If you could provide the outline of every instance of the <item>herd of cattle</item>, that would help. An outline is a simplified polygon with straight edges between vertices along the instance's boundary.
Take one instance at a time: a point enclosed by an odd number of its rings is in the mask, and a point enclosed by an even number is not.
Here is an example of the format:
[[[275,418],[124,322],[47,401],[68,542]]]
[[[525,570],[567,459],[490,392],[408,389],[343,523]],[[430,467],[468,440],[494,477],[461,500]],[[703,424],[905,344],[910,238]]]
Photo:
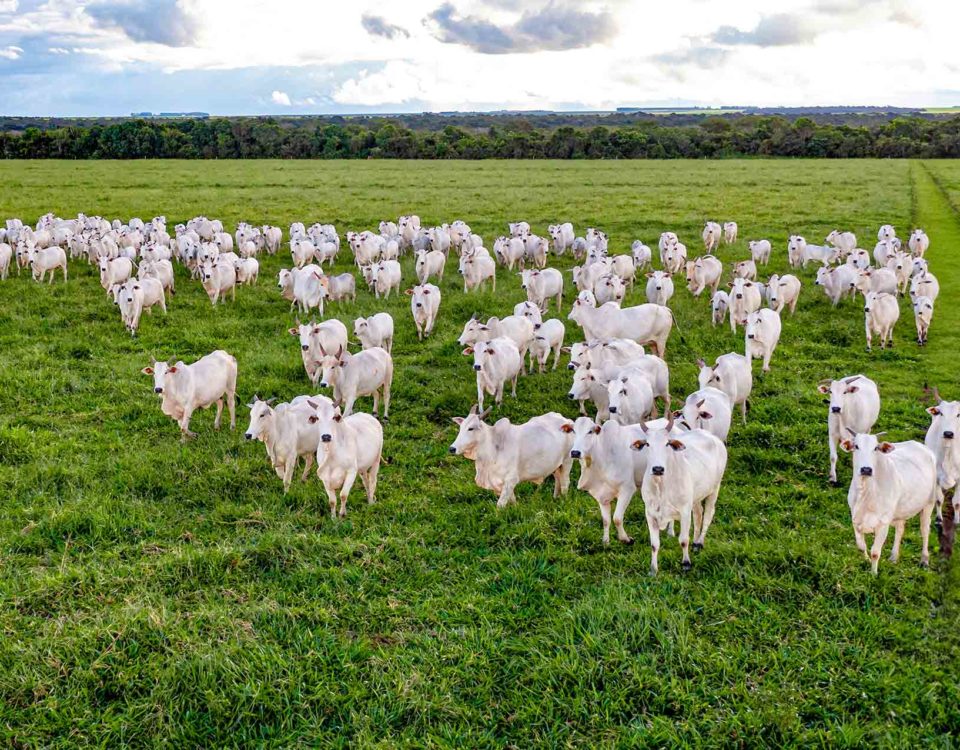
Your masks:
[[[464,221],[423,229],[418,216],[381,222],[377,231],[346,232],[345,239],[358,273],[325,274],[341,250],[340,235],[332,225],[295,223],[288,229],[292,267],[278,272],[279,293],[299,315],[324,314],[324,302],[354,302],[359,278],[379,300],[402,288],[401,257],[413,253],[417,283],[406,289],[418,338],[430,336],[440,312],[442,281],[447,262],[454,257],[466,293],[490,283],[495,290],[497,265],[516,272],[527,298],[506,316],[467,320],[459,340],[476,373],[477,401],[467,416],[454,418],[459,433],[448,451],[475,462],[477,486],[497,493],[499,508],[515,501],[515,486],[554,477],[556,496],[567,493],[573,461],[580,463],[578,486],[598,501],[607,545],[612,521],[620,541],[631,542],[624,525],[627,510],[638,489],[644,504],[651,545],[651,573],[657,573],[661,530],[673,535],[677,520],[683,568],[691,567],[690,547],[703,548],[727,464],[726,442],[736,407],[745,423],[753,384],[752,359],[768,371],[781,334],[781,314],[796,310],[803,283],[796,274],[773,275],[761,282],[758,269],[769,264],[773,245],[764,239],[749,242],[750,257],[734,264],[727,289],[720,289],[725,269],[714,251],[737,241],[737,224],[708,222],[702,233],[704,254],[691,259],[675,232],[663,232],[658,242],[659,270],[654,270],[652,248],[636,240],[629,254],[609,254],[607,234],[593,227],[576,237],[571,223],[551,225],[545,237],[535,235],[527,222],[511,223],[489,250]],[[245,438],[261,440],[286,492],[301,457],[304,481],[315,463],[333,515],[345,516],[347,498],[359,475],[371,504],[374,500],[393,375],[394,319],[387,311],[354,320],[353,333],[362,349],[351,354],[347,327],[336,318],[292,326],[310,383],[332,393],[300,396],[283,405],[253,397]],[[231,236],[219,221],[198,216],[168,232],[165,217],[123,223],[89,215],[65,220],[47,214],[33,228],[14,218],[0,232],[0,276],[6,280],[11,262],[40,282],[60,269],[66,282],[68,257],[98,265],[102,287],[119,308],[124,325],[135,335],[143,310],[158,306],[166,313],[167,296],[175,294],[175,261],[200,282],[213,304],[235,298],[237,285],[258,283],[260,253],[277,254],[283,241],[280,227],[239,224]],[[874,574],[890,525],[896,530],[890,559],[896,560],[906,521],[920,515],[923,565],[927,565],[930,519],[960,475],[956,434],[960,429],[960,403],[935,398],[925,442],[885,442],[872,432],[880,411],[878,385],[862,373],[819,383],[818,390],[829,397],[828,430],[831,481],[836,481],[838,449],[854,454],[848,500],[858,549],[869,557]],[[872,253],[860,248],[853,233],[833,231],[821,246],[790,236],[787,261],[798,272],[815,263],[816,283],[834,304],[862,293],[867,350],[875,333],[882,347],[892,345],[900,298],[909,292],[920,346],[926,343],[939,286],[924,257],[930,242],[923,230],[914,229],[904,247],[891,225],[882,226]],[[709,363],[699,360],[699,387],[673,412],[665,347],[676,322],[669,306],[680,273],[694,298],[709,290],[713,324],[744,328],[744,353],[730,352]],[[177,421],[186,440],[193,411],[215,405],[217,429],[226,403],[234,429],[237,359],[220,349],[192,363],[156,361],[142,371],[152,376],[163,413]],[[561,352],[567,352],[573,376],[568,396],[579,403],[580,418],[572,420],[554,411],[515,425],[505,418],[489,425],[485,396],[500,404],[508,384],[514,397],[520,375],[559,364]],[[571,270],[576,294],[566,318],[582,330],[583,341],[565,347],[566,326],[561,318],[545,318],[554,302],[558,314],[564,302],[564,273],[547,265],[549,257],[570,252],[578,263]],[[647,304],[621,306],[640,272],[645,273]],[[373,396],[373,415],[353,411],[358,398]],[[866,534],[875,535],[868,552]]]

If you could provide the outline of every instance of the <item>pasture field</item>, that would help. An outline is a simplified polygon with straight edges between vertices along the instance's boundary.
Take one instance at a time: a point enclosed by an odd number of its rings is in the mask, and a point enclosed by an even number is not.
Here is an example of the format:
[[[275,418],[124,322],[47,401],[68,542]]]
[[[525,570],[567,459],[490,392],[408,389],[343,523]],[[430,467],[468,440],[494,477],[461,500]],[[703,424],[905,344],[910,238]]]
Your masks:
[[[376,506],[365,505],[358,483],[343,521],[332,521],[316,477],[284,494],[261,445],[242,441],[251,396],[290,398],[310,390],[275,277],[290,255],[261,259],[260,286],[238,289],[237,301],[212,309],[200,285],[180,269],[169,315],[145,315],[137,339],[127,334],[91,267],[72,261],[69,282],[41,286],[15,274],[0,285],[0,740],[5,747],[93,746],[676,746],[951,746],[960,728],[960,574],[933,551],[931,570],[920,569],[918,522],[910,522],[899,564],[882,559],[877,579],[855,548],[846,500],[850,458],[842,456],[839,488],[827,484],[826,406],[814,387],[821,378],[863,373],[878,381],[883,402],[879,426],[892,440],[921,439],[930,420],[920,401],[925,380],[957,399],[960,328],[960,219],[930,175],[960,192],[960,168],[953,164],[888,161],[566,162],[194,162],[0,162],[0,218],[83,212],[124,219],[165,214],[171,226],[194,215],[281,225],[297,220],[334,222],[341,233],[414,211],[426,225],[462,217],[491,244],[509,220],[527,219],[536,231],[559,219],[607,230],[614,253],[673,228],[695,255],[704,219],[739,221],[740,241],[719,253],[726,262],[748,257],[747,239],[767,237],[775,244],[769,273],[786,271],[786,236],[797,232],[818,243],[833,228],[852,229],[870,250],[880,223],[924,227],[931,237],[930,264],[943,285],[927,348],[917,347],[910,306],[903,300],[894,350],[865,353],[862,303],[846,301],[834,310],[805,270],[797,315],[787,318],[770,374],[756,378],[748,425],[733,422],[727,473],[706,547],[683,575],[676,540],[664,541],[658,578],[648,578],[649,548],[641,498],[635,497],[626,520],[635,545],[602,547],[598,506],[585,492],[554,501],[551,483],[518,487],[518,504],[498,513],[492,493],[476,488],[472,463],[446,453],[456,433],[450,417],[466,414],[476,397],[474,376],[455,339],[471,313],[505,315],[523,298],[517,277],[500,269],[496,293],[464,295],[453,263],[448,264],[438,325],[432,338],[418,345],[406,295],[380,304],[364,290],[355,304],[327,310],[345,321],[385,308],[397,321],[394,386]],[[212,431],[212,411],[194,415],[195,440],[183,445],[141,371],[152,355],[191,360],[216,348],[229,350],[239,362],[237,430]],[[695,358],[743,350],[743,335],[710,326],[709,305],[679,285],[672,305],[679,323],[666,349],[675,400],[696,388]],[[552,409],[573,417],[568,370],[523,378],[498,414],[518,422]],[[568,343],[581,338],[566,316],[573,297],[569,284],[563,311]],[[643,302],[640,283],[627,303]],[[335,267],[350,268],[346,249]]]

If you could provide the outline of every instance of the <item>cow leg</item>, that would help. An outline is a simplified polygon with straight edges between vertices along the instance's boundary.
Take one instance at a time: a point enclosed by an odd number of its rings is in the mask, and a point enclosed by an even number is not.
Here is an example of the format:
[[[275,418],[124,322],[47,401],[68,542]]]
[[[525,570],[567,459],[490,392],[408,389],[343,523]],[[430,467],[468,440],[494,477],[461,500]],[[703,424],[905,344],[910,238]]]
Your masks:
[[[832,428],[828,437],[830,460],[830,471],[829,482],[836,484],[837,480],[836,469],[838,458],[837,444],[837,439],[833,433]]]
[[[602,543],[605,547],[609,545],[609,533],[611,518],[611,511],[609,499],[604,500],[599,500],[598,503],[601,515],[603,532],[602,535]]]
[[[373,416],[379,418],[379,410],[380,390],[377,388],[375,388],[372,395],[373,399]]]
[[[922,545],[921,562],[921,566],[925,568],[929,566],[929,542],[931,519],[933,512],[933,506],[928,506],[921,511],[920,516],[920,526]],[[906,522],[901,522],[902,526]]]
[[[196,437],[196,433],[191,432],[189,429],[189,423],[192,413],[192,409],[185,408],[183,414],[179,423],[182,435],[181,438],[185,443],[186,439]]]
[[[355,400],[355,397],[352,397],[345,400],[344,407],[342,412],[342,416],[346,417],[352,414],[352,411]]]
[[[347,473],[343,484],[340,491],[340,505],[339,514],[340,518],[344,518],[346,515],[346,509],[347,499],[357,476],[357,471],[354,469],[350,469]]]
[[[308,453],[305,459],[305,467],[303,472],[301,476],[301,481],[306,482],[308,478],[309,474],[314,462],[314,453]]]
[[[771,349],[768,349],[764,352],[762,369],[765,373],[770,371],[770,361],[773,353]]]
[[[330,515],[332,519],[336,519],[336,509],[337,503],[336,490],[331,484],[324,480],[323,482],[325,491],[327,492],[328,498],[328,503],[330,511]]]
[[[484,389],[479,377],[479,375],[477,380],[478,406],[478,412],[483,412],[484,394]]]
[[[235,416],[236,418],[235,410],[236,406],[235,401],[236,399],[235,394],[235,390],[231,389],[226,392],[228,409],[230,414],[230,429],[235,430]]]
[[[219,430],[221,425],[221,418],[224,405],[224,401],[222,397],[216,401],[217,409],[214,425],[214,430]]]
[[[871,571],[875,576],[878,572],[878,564],[884,543],[889,530],[889,525],[880,525],[875,532],[873,543],[870,551]]]
[[[368,504],[375,504],[375,494],[377,483],[379,467],[380,463],[378,458],[376,462],[368,471],[361,475],[361,477],[367,496]]]
[[[570,473],[572,466],[572,461],[568,453],[561,465],[553,475],[555,480],[554,497],[558,497],[567,494],[569,489]]]
[[[648,512],[647,519],[651,548],[651,561],[649,575],[656,576],[658,572],[658,556],[660,545],[660,541],[659,526],[656,520]]]
[[[698,538],[694,541],[696,546],[703,548],[706,534],[712,522],[714,516],[716,504],[720,488],[718,486],[712,494],[707,497],[704,503],[702,525],[700,529]]]
[[[893,544],[890,555],[889,560],[894,563],[898,561],[900,549],[900,546],[905,529],[905,520],[901,520],[894,523],[895,534]]]
[[[284,494],[288,493],[296,466],[296,455],[291,458],[288,458],[284,465],[283,477],[282,478],[283,482]]]
[[[866,348],[867,352],[872,352],[872,338],[869,320],[868,319],[865,323],[866,340],[867,344]]]
[[[747,404],[746,400],[741,402],[742,419],[744,426],[747,422]]]
[[[619,541],[626,544],[633,544],[633,539],[626,533],[624,525],[625,514],[632,500],[633,492],[633,488],[622,488],[617,497],[617,501],[614,513],[613,521],[617,531],[617,536]]]
[[[562,347],[560,343],[555,347],[554,354],[554,361],[553,365],[552,370],[556,370],[557,368],[561,352]],[[546,358],[549,359],[549,353]],[[547,361],[545,358],[545,363]]]
[[[512,382],[512,395],[515,399],[517,395],[516,390],[517,383],[519,375],[519,371],[513,378],[511,382]]]
[[[516,480],[509,478],[505,478],[503,484],[503,488],[497,503],[497,508],[501,509],[507,506],[511,502],[516,502],[514,491],[516,484]]]

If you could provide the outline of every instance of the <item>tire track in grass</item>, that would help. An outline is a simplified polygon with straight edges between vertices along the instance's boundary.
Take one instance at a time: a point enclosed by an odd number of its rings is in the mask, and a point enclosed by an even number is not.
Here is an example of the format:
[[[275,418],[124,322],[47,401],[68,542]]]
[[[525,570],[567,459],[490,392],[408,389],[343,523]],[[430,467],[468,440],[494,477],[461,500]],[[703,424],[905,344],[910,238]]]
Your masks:
[[[946,381],[945,398],[956,398],[960,395],[957,391],[956,358],[960,314],[955,303],[960,296],[960,260],[956,254],[960,244],[960,212],[952,202],[926,161],[913,164],[911,179],[914,196],[914,226],[923,228],[931,238],[931,254],[935,273],[940,283],[940,292],[933,325],[938,327],[938,340],[928,355],[931,364],[945,366],[951,376]],[[947,569],[941,579],[942,590],[941,605],[936,614],[934,625],[938,641],[946,646],[944,658],[955,665],[960,661],[960,632],[957,627],[960,617],[960,566],[955,555],[947,564]]]

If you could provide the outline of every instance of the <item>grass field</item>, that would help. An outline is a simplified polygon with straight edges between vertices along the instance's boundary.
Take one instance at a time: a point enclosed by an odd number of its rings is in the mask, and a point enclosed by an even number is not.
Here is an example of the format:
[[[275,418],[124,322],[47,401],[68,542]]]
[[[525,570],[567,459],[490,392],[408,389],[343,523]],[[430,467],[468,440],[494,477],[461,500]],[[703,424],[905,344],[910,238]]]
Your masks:
[[[930,571],[920,569],[918,523],[909,524],[900,564],[882,561],[877,579],[855,548],[846,504],[849,458],[841,460],[841,487],[829,487],[824,404],[814,385],[822,378],[863,372],[879,382],[883,403],[879,426],[892,440],[921,439],[929,421],[919,401],[924,380],[956,399],[960,279],[960,220],[940,189],[960,191],[960,170],[953,163],[729,161],[725,162],[165,162],[0,162],[0,214],[34,222],[40,213],[167,216],[171,225],[196,214],[286,226],[293,220],[334,222],[342,233],[414,210],[427,223],[463,218],[490,243],[509,220],[527,219],[536,229],[558,219],[607,229],[615,252],[670,227],[696,251],[703,219],[738,220],[742,240],[721,252],[724,260],[747,258],[746,240],[767,236],[776,248],[769,272],[786,270],[786,237],[797,232],[819,241],[833,228],[850,228],[871,250],[878,225],[924,226],[932,238],[929,260],[943,287],[927,348],[915,346],[912,312],[904,301],[894,350],[866,355],[860,303],[831,308],[807,270],[796,318],[787,318],[771,374],[756,379],[749,425],[734,424],[726,479],[706,548],[683,575],[676,543],[664,543],[659,578],[648,578],[649,548],[640,497],[626,517],[637,544],[603,549],[597,504],[584,492],[554,501],[551,484],[518,488],[519,505],[497,512],[492,494],[474,487],[472,463],[446,454],[456,431],[449,418],[465,414],[475,399],[474,377],[455,340],[470,313],[505,314],[523,297],[516,277],[500,271],[497,292],[466,296],[449,270],[435,336],[418,345],[405,296],[382,305],[364,291],[355,305],[331,312],[345,320],[386,308],[397,320],[393,399],[376,506],[368,507],[355,487],[345,521],[331,521],[316,478],[284,495],[260,444],[243,443],[247,409],[238,408],[238,430],[213,433],[211,411],[194,416],[198,439],[181,446],[175,423],[162,415],[149,378],[138,373],[151,356],[191,359],[221,347],[238,357],[241,404],[257,394],[288,399],[309,389],[274,279],[289,255],[263,260],[260,287],[239,289],[236,303],[212,309],[199,284],[180,273],[168,316],[144,316],[139,337],[131,340],[88,266],[72,263],[69,283],[42,287],[15,275],[0,285],[0,740],[6,747],[90,746],[672,746],[952,746],[960,726],[960,574],[935,554]],[[683,335],[672,334],[667,353],[675,398],[696,388],[695,359],[743,349],[743,337],[709,325],[709,306],[678,285],[674,308]],[[553,409],[574,417],[567,370],[521,379],[518,400],[507,398],[501,413],[516,421]]]

